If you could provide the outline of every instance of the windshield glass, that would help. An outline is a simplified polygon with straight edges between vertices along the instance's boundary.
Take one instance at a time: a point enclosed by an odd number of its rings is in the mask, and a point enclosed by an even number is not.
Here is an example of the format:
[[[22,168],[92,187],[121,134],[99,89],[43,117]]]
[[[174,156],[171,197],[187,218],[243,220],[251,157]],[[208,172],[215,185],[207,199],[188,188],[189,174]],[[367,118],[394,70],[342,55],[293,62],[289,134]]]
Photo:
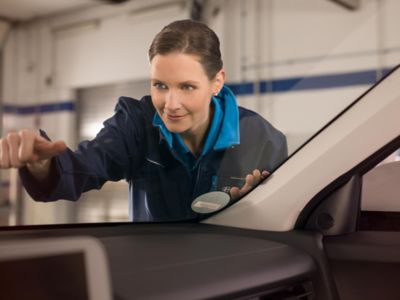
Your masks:
[[[1,167],[0,226],[12,225],[130,221],[143,222],[199,221],[238,201],[272,173],[313,136],[400,62],[400,40],[393,28],[398,28],[400,5],[397,1],[314,1],[283,0],[275,1],[237,1],[207,1],[198,10],[187,2],[153,5],[133,1],[124,8],[108,6],[74,7],[81,12],[77,16],[68,9],[38,14],[33,6],[25,11],[5,12],[10,16],[0,21],[2,137],[0,153]]]

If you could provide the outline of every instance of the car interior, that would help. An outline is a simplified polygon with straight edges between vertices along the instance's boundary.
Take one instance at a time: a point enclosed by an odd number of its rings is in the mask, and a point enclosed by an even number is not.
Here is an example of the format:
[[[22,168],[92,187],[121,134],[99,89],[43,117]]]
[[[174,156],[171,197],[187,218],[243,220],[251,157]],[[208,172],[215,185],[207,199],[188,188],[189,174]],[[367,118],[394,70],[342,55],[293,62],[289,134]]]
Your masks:
[[[400,300],[400,151],[399,118],[393,122],[393,112],[400,109],[400,92],[392,91],[400,82],[400,66],[395,52],[400,53],[397,33],[386,31],[398,16],[391,13],[398,4],[395,0],[384,11],[379,5],[386,1],[313,1],[312,6],[306,1],[286,3],[279,1],[239,1],[222,9],[218,6],[221,1],[201,1],[189,1],[200,14],[203,4],[210,4],[207,10],[219,31],[224,29],[227,53],[242,64],[232,67],[232,78],[240,78],[235,90],[245,104],[267,111],[272,120],[292,134],[290,157],[256,188],[236,200],[225,189],[202,194],[192,202],[192,210],[201,216],[196,219],[160,222],[134,222],[128,221],[133,208],[128,206],[126,181],[111,182],[115,187],[104,187],[105,194],[87,193],[74,208],[61,199],[56,210],[47,203],[38,203],[26,197],[16,169],[10,170],[12,180],[0,181],[1,193],[16,196],[8,204],[7,227],[0,223],[0,299],[49,300],[125,300],[136,299],[175,300],[179,299],[280,300]],[[148,36],[144,24],[155,26],[169,16],[168,9],[181,15],[186,8],[182,1],[161,1],[155,15],[152,0],[147,7],[136,6],[122,15],[116,10],[108,14],[104,8],[91,12],[96,18],[87,21],[79,19],[79,6],[71,23],[61,20],[57,26],[27,30],[22,26],[9,53],[16,55],[4,62],[14,73],[6,77],[11,97],[2,110],[8,114],[9,127],[22,120],[39,126],[46,123],[35,109],[44,105],[36,90],[51,95],[56,92],[69,101],[55,104],[77,105],[80,115],[71,109],[48,116],[49,121],[60,124],[53,129],[71,136],[76,124],[67,128],[65,120],[82,124],[78,138],[88,139],[104,115],[115,93],[131,93],[128,79],[136,78],[133,85],[137,90],[148,89],[148,78],[131,71],[146,63],[138,54],[133,68],[124,61],[128,76],[115,77],[100,71],[103,65],[119,68],[117,57],[132,50],[117,51],[101,45],[123,45],[134,34]],[[390,80],[390,91],[368,103],[379,102],[386,94],[392,97],[375,111],[373,105],[366,107],[371,120],[378,114],[381,125],[374,136],[383,135],[382,141],[368,140],[367,134],[362,138],[373,145],[361,155],[356,153],[352,156],[361,159],[344,172],[332,172],[322,163],[324,150],[312,141],[354,107],[366,95],[385,80]],[[318,192],[310,197],[303,190],[307,203],[297,210],[291,206],[297,199],[279,197],[270,207],[285,207],[282,214],[266,206],[261,209],[254,204],[273,202],[268,185],[276,172],[311,144],[320,151],[319,161],[307,152],[309,159],[290,180],[307,177],[306,163],[317,170],[316,175],[341,173],[319,189],[314,180],[308,180]],[[299,20],[314,29],[312,14],[332,31],[307,36],[304,28],[288,21],[295,19],[296,10],[304,13]],[[30,115],[11,102],[21,86],[27,99],[31,92],[39,104],[30,106]],[[38,71],[39,77],[34,77],[36,56],[51,56]],[[342,130],[335,130],[337,141],[345,143],[349,129],[344,124]],[[373,120],[366,127],[354,121],[353,136],[376,125]],[[110,60],[94,55],[94,49],[103,47],[111,51]],[[117,219],[112,219],[110,199],[124,204],[113,211]],[[67,58],[79,62],[84,55],[94,65],[79,63],[72,65]],[[275,217],[283,230],[274,230],[268,221]],[[278,192],[292,189],[290,185],[276,184]],[[75,46],[83,52],[73,57],[67,55]],[[21,212],[29,206],[36,205],[26,215],[24,221]],[[105,3],[129,2],[121,0],[98,0]],[[109,42],[110,37],[118,36],[123,42]],[[291,33],[285,39],[296,42],[285,44],[284,31]],[[253,218],[258,211],[257,222],[243,222]],[[258,39],[262,28],[267,40]],[[0,68],[6,55],[0,51]],[[23,51],[29,59],[19,62]],[[318,42],[325,47],[322,51],[316,51]],[[65,68],[64,82],[58,78]],[[322,14],[325,5],[329,6],[328,14]],[[391,117],[386,128],[385,119],[389,113]],[[242,183],[246,178],[230,177]],[[367,47],[356,47],[368,40]],[[299,119],[305,123],[301,132]],[[364,93],[353,102],[360,90]],[[25,49],[17,51],[19,45],[25,45]],[[47,54],[55,47],[59,52]],[[258,19],[245,19],[252,14]],[[296,54],[284,55],[291,49]],[[47,35],[60,39],[44,39]],[[261,7],[269,14],[260,14]],[[370,23],[377,27],[362,27]],[[318,121],[312,124],[310,115]],[[325,150],[336,151],[328,145]],[[239,47],[236,40],[244,41]],[[12,115],[19,108],[22,112]],[[260,196],[267,189],[270,193]],[[308,76],[313,80],[302,80]]]
[[[400,275],[400,238],[398,230],[400,221],[398,213],[365,211],[361,210],[363,176],[375,166],[400,147],[400,137],[397,137],[358,165],[332,182],[313,198],[300,214],[294,229],[286,232],[252,230],[197,223],[168,223],[142,224],[120,223],[23,226],[12,228],[1,228],[0,237],[2,245],[8,245],[4,241],[25,243],[25,248],[29,249],[31,240],[78,237],[85,236],[97,239],[104,249],[109,270],[113,299],[308,299],[398,299],[400,288],[396,281]],[[62,274],[69,263],[59,264],[58,273]],[[41,299],[55,299],[49,288],[47,295],[42,295]],[[70,285],[70,281],[60,279],[58,285]],[[87,292],[82,299],[93,299]],[[59,294],[56,299],[68,299]],[[6,265],[2,263],[0,269],[5,270]]]

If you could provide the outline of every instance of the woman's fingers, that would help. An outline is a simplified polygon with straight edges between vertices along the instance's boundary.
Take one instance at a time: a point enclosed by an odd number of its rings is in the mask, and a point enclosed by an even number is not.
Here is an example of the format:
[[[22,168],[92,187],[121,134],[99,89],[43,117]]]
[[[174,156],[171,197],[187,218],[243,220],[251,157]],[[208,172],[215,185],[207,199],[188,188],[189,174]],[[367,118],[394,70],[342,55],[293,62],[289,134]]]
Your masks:
[[[232,199],[236,199],[242,196],[248,192],[261,181],[267,177],[270,173],[269,172],[265,170],[261,172],[257,169],[256,169],[251,173],[253,174],[249,174],[246,176],[244,185],[239,189],[238,187],[232,187],[230,190],[230,194]]]
[[[16,168],[20,167],[22,165],[20,161],[18,156],[20,144],[20,138],[17,132],[12,132],[8,134],[7,135],[6,139],[8,144],[9,150],[9,158],[10,166]]]
[[[248,174],[245,179],[245,183],[241,189],[240,188],[241,192],[242,195],[247,192],[254,186],[255,180],[254,176],[252,174]]]
[[[249,191],[252,187],[254,179],[253,175],[249,174],[248,174],[245,179],[245,183],[244,184],[240,189],[237,187],[232,187],[230,190],[230,194],[232,199],[236,199],[242,196]]]
[[[9,151],[9,147],[6,139],[1,139],[0,142],[0,168],[10,168]]]
[[[12,168],[10,167],[18,168],[30,163],[34,163],[39,161],[48,159],[61,153],[67,149],[65,142],[61,141],[52,142],[38,135],[33,130],[25,129],[18,132],[11,132],[4,138],[0,140],[0,168]]]
[[[231,199],[236,199],[240,197],[240,191],[238,187],[233,187],[230,189],[230,193]]]
[[[253,184],[255,183],[257,184],[262,178],[261,172],[257,169],[255,169],[252,174],[254,178],[254,180]]]
[[[36,136],[36,135],[33,131],[29,130],[22,130],[19,132],[20,142],[21,140],[18,155],[19,159],[21,163],[25,163],[33,161],[38,158],[34,155],[34,143]]]
[[[263,179],[269,176],[271,174],[267,171],[265,169],[262,173],[262,179]]]

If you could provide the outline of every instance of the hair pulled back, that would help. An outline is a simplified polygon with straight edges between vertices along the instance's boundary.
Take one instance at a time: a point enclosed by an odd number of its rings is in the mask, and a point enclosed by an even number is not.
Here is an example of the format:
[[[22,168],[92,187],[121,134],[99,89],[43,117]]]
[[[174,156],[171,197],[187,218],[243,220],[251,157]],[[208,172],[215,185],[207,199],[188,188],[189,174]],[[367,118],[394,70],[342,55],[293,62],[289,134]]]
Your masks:
[[[194,55],[198,56],[207,76],[210,80],[214,78],[217,73],[222,69],[223,65],[221,57],[219,40],[216,34],[208,26],[203,23],[191,20],[179,20],[171,23],[164,27],[155,37],[152,42],[148,51],[150,63],[156,55],[166,55],[175,52],[186,54]]]

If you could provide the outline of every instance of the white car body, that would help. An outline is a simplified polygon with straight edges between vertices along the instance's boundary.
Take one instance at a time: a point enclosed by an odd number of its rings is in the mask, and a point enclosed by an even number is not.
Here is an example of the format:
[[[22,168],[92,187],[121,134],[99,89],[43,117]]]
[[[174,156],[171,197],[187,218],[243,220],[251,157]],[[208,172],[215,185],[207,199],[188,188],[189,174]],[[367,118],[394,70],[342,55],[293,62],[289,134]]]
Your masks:
[[[203,223],[259,230],[282,231],[292,230],[301,211],[313,197],[331,182],[351,169],[383,146],[400,135],[400,68],[397,68],[380,83],[367,92],[341,115],[338,117],[287,161],[262,184],[237,203],[204,221]],[[400,202],[398,205],[397,211],[400,211]]]

